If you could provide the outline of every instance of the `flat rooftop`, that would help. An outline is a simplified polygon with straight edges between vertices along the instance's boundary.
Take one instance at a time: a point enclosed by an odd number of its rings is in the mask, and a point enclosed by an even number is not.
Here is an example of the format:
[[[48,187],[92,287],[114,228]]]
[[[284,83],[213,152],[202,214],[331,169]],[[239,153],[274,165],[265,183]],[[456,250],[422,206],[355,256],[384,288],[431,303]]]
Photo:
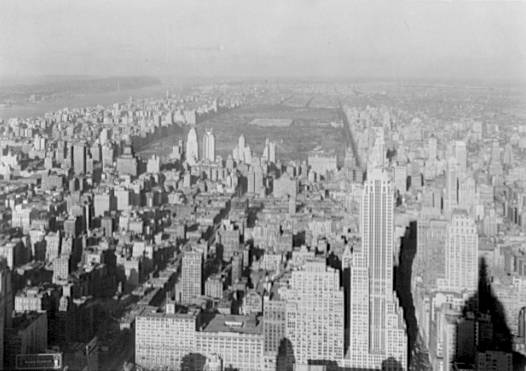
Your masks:
[[[246,334],[261,334],[260,327],[257,322],[255,317],[251,316],[235,315],[228,315],[218,314],[210,321],[202,331],[205,332],[230,332]]]

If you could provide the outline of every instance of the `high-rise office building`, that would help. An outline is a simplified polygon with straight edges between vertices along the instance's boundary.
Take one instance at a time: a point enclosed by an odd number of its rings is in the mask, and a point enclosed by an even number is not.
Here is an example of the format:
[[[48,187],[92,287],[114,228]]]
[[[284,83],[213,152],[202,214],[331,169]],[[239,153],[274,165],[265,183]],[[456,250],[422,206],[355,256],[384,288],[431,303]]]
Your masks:
[[[263,299],[263,326],[265,342],[264,347],[265,355],[269,355],[271,359],[276,357],[281,341],[285,336],[286,324],[286,301],[279,299],[281,298],[272,297],[272,298],[267,295]]]
[[[438,149],[438,143],[437,138],[433,135],[432,134],[428,140],[428,151],[427,156],[428,154],[428,160],[432,161],[437,159]]]
[[[238,145],[234,148],[232,156],[234,161],[249,163],[246,159],[245,157],[246,151],[247,150],[245,146],[245,138],[243,134],[241,134],[238,140]]]
[[[233,254],[231,264],[231,284],[233,285],[239,281],[240,281],[242,277],[243,265],[243,256],[241,252],[236,250]]]
[[[362,248],[368,259],[369,265],[370,289],[369,298],[370,304],[369,345],[371,353],[379,353],[384,352],[386,347],[385,324],[387,313],[386,293],[392,291],[392,266],[393,242],[393,192],[392,185],[382,173],[376,172],[371,175],[371,180],[366,182],[362,200],[361,230],[362,238]]]
[[[458,191],[458,206],[463,209],[469,212],[475,207],[476,203],[476,184],[475,180],[472,176],[464,174],[459,180]]]
[[[242,133],[238,139],[238,149],[243,150],[244,150],[246,144],[245,139],[245,137]]]
[[[368,161],[368,169],[379,168],[383,168],[385,164],[386,153],[385,142],[385,135],[383,127],[373,127],[375,137],[374,144],[370,152],[370,155]]]
[[[276,144],[267,138],[265,142],[265,145],[263,151],[262,158],[268,162],[273,163],[277,162],[276,161]]]
[[[407,190],[407,178],[408,176],[407,165],[398,165],[394,167],[394,173],[393,175],[395,188],[402,194],[404,194]]]
[[[507,166],[511,166],[512,165],[514,161],[513,148],[512,144],[508,142],[505,146],[503,152],[502,160],[503,164]]]
[[[264,178],[263,169],[261,165],[260,164],[256,164],[254,168],[254,192],[260,196],[264,196],[265,195]]]
[[[444,247],[446,239],[448,221],[445,219],[429,219],[423,218],[417,222],[417,251],[413,265],[413,273],[421,276],[425,284],[434,287],[437,285],[437,280],[445,278],[445,251]]]
[[[117,171],[121,174],[126,174],[130,175],[134,177],[138,175],[138,162],[136,158],[131,145],[125,145],[123,149],[123,153],[118,157],[116,163]]]
[[[393,278],[394,208],[393,187],[386,173],[379,169],[373,169],[364,185],[361,206],[361,246],[357,246],[355,250],[350,271],[350,308],[349,319],[350,325],[349,356],[347,360],[349,367],[377,368],[382,366],[382,362],[389,358],[395,359],[405,370],[407,363],[407,336],[401,309],[393,289]]]
[[[73,147],[73,165],[74,173],[79,175],[87,173],[86,172],[86,148],[85,143],[80,142],[82,143],[76,143]]]
[[[228,262],[233,256],[235,252],[239,251],[241,242],[241,231],[239,227],[233,223],[229,222],[224,222],[222,227],[217,231],[217,240],[222,246],[222,257],[223,261]]]
[[[466,143],[463,141],[455,141],[454,146],[454,155],[458,165],[460,173],[463,174],[466,172],[467,168],[467,152]]]
[[[197,162],[199,158],[198,149],[198,143],[196,130],[193,126],[188,133],[186,144],[186,150],[185,154],[186,162],[190,165],[195,165]]]
[[[472,218],[468,216],[467,212],[463,210],[455,210],[451,217],[447,230],[445,252],[445,278],[447,289],[458,291],[467,290],[476,290],[478,279],[478,236],[476,224]]]
[[[205,161],[214,162],[215,160],[215,138],[212,130],[210,130],[205,132],[203,136],[203,145],[202,143],[203,159]]]
[[[283,293],[283,297],[286,301],[286,336],[289,340],[294,351],[295,364],[307,364],[311,361],[329,360],[336,361],[342,359],[344,355],[344,294],[340,284],[339,272],[327,266],[324,259],[307,261],[302,269],[293,271],[290,282],[290,287]]]
[[[244,147],[243,155],[244,161],[247,164],[251,164],[252,162],[252,153],[250,147],[251,146],[248,146]]]
[[[454,157],[450,157],[447,163],[446,174],[446,194],[444,206],[444,211],[448,216],[452,213],[454,209],[458,207],[459,201],[459,169],[457,161]]]
[[[256,192],[256,187],[255,180],[256,174],[253,166],[251,166],[247,174],[247,193],[251,193],[252,194]]]
[[[202,265],[203,261],[202,252],[194,250],[189,246],[186,246],[183,252],[181,271],[181,275],[177,284],[178,301],[182,303],[190,303],[197,298],[201,296],[202,292],[201,288],[202,286]]]
[[[205,295],[210,297],[219,299],[223,297],[223,277],[219,274],[215,274],[208,277],[205,283]]]

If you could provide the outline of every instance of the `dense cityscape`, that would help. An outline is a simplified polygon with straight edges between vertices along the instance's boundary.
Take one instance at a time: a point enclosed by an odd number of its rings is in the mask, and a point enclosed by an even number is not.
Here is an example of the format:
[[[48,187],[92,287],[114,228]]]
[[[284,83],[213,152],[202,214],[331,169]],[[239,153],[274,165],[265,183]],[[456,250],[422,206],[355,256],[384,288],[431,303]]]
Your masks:
[[[0,5],[0,370],[136,371],[526,371],[526,21],[526,1],[359,0],[45,0],[1,0]]]
[[[438,88],[422,84],[264,83],[198,85],[182,96],[168,90],[159,98],[133,99],[103,107],[67,108],[38,117],[4,119],[1,134],[2,215],[1,275],[2,363],[6,369],[42,368],[46,369],[131,370],[449,370],[449,364],[463,370],[511,370],[526,352],[526,308],[524,254],[526,211],[524,188],[526,133],[523,117],[473,102],[473,91],[464,87]],[[407,105],[416,90],[427,96],[456,93],[458,104],[440,112],[431,104],[420,102],[418,112]],[[301,130],[317,134],[321,145],[290,150]],[[481,87],[476,100],[493,99],[494,89]]]

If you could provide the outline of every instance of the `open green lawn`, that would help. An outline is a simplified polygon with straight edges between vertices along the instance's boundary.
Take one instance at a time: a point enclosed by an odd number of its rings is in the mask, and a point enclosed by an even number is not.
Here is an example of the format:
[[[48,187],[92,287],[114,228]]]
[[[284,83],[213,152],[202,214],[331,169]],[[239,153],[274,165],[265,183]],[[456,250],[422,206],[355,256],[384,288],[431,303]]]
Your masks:
[[[199,124],[197,130],[199,141],[206,129],[213,129],[216,140],[216,153],[225,157],[231,153],[240,135],[244,133],[247,143],[251,149],[260,155],[263,150],[263,146],[267,137],[278,144],[278,156],[282,161],[306,159],[308,152],[318,146],[330,151],[336,151],[343,155],[345,144],[343,130],[330,127],[322,127],[317,124],[340,120],[338,109],[295,107],[284,105],[253,105],[237,109],[217,116]],[[175,135],[151,143],[142,153],[149,153],[168,154],[181,136]],[[248,124],[255,118],[280,118],[294,120],[290,127],[260,127]],[[185,134],[189,129],[185,127]]]

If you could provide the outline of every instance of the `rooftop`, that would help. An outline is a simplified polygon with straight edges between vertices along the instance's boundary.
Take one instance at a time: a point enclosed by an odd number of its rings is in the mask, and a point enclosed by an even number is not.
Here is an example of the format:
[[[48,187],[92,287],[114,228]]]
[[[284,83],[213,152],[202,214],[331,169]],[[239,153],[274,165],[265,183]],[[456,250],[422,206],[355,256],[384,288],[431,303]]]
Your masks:
[[[244,334],[257,334],[261,333],[261,327],[258,323],[255,317],[251,316],[235,315],[230,315],[218,314],[210,321],[202,331],[205,332],[232,332]]]

